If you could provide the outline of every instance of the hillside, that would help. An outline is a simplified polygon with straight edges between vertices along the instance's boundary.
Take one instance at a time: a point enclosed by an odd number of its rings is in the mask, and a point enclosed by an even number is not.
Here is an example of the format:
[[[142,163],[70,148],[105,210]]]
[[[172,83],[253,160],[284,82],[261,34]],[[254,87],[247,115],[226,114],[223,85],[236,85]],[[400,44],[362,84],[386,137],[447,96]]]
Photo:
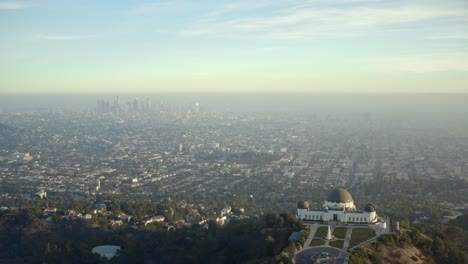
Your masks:
[[[366,246],[353,251],[350,259],[350,263],[445,263],[468,263],[468,256],[467,252],[468,246],[467,231],[459,226],[465,226],[466,214],[455,221],[450,222],[448,225],[438,225],[426,226],[427,229],[419,225],[414,226],[410,229],[406,229],[399,234],[383,235],[377,240]]]
[[[425,253],[415,245],[408,240],[409,236],[404,234],[402,235],[385,235],[373,242],[361,248],[356,249],[352,254],[350,261],[351,264],[376,263],[419,263],[437,263],[429,254]]]
[[[394,264],[403,263],[412,263],[416,264],[421,263],[435,263],[435,261],[430,257],[424,255],[419,249],[412,245],[406,245],[402,247],[393,245],[386,245],[380,242],[374,242],[362,248],[365,250],[367,257],[366,263],[396,263]],[[354,263],[360,263],[358,262],[351,262]]]

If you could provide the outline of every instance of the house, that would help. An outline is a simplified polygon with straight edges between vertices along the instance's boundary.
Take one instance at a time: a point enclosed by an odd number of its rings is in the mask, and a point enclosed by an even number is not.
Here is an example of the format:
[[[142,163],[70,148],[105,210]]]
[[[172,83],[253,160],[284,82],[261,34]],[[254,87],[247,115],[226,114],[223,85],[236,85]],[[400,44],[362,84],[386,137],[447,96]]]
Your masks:
[[[148,224],[155,222],[163,222],[165,219],[165,217],[161,215],[156,215],[158,216],[155,216],[145,221],[145,227]]]

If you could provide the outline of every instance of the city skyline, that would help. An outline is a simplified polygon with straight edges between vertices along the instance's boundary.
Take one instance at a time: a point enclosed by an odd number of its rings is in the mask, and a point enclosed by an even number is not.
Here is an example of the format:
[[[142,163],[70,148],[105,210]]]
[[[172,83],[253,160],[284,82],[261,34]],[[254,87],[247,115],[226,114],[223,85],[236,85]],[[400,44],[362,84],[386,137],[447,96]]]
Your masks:
[[[101,1],[0,1],[0,94],[85,93],[250,93],[368,93],[468,93],[468,4],[464,1],[388,1],[366,0],[304,1],[237,1],[233,3],[226,1],[121,1],[117,2]]]

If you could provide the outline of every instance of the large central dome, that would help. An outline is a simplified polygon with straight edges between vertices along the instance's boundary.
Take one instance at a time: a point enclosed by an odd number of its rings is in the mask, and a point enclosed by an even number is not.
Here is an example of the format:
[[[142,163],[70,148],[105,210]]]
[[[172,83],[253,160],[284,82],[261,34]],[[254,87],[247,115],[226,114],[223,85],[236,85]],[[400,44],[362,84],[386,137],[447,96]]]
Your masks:
[[[327,198],[328,203],[329,202],[340,203],[344,203],[353,202],[353,200],[351,194],[347,191],[341,188],[337,188],[332,191],[329,194]]]

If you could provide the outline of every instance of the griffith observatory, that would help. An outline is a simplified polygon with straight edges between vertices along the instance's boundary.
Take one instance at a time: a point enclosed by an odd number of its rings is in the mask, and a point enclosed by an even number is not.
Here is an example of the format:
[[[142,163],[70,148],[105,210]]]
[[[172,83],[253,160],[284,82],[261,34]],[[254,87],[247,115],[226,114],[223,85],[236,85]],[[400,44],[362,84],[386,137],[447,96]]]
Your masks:
[[[326,200],[323,204],[322,208],[310,208],[308,201],[300,201],[297,206],[296,218],[307,221],[331,221],[345,223],[374,223],[378,222],[378,218],[375,205],[370,203],[365,206],[364,210],[358,210],[355,205],[351,195],[349,192],[341,188],[336,188],[329,193]]]

